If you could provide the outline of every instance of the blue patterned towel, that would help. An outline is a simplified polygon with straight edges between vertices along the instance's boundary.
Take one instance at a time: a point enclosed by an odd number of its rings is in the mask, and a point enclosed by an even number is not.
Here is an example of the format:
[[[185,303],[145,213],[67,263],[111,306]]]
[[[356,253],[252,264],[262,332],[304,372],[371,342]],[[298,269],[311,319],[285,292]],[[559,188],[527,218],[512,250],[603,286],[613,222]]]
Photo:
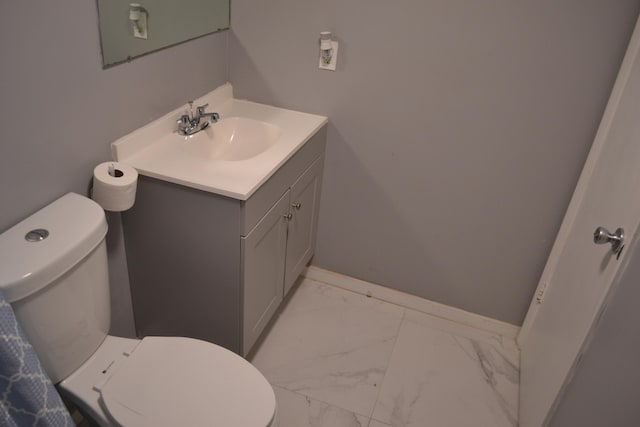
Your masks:
[[[61,399],[41,365],[34,350],[16,320],[12,309],[0,288],[0,426],[15,427],[58,427],[67,426],[71,427],[75,425]]]

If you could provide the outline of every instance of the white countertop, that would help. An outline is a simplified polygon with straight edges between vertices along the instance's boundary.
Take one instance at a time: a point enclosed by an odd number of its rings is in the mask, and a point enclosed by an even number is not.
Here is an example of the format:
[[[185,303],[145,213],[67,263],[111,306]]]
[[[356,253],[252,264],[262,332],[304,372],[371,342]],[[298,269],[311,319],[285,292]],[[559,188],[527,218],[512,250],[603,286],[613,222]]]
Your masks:
[[[180,108],[112,143],[112,152],[115,160],[136,168],[139,174],[241,200],[246,200],[265,182],[328,121],[326,117],[298,112],[242,100],[234,99],[231,85],[227,83],[201,98],[194,101],[194,106],[208,103],[207,112],[218,112],[221,118],[242,117],[265,122],[278,126],[282,130],[277,143],[262,153],[250,159],[239,161],[213,160],[189,154],[175,142],[186,138],[178,135],[176,121],[185,111],[185,107]]]

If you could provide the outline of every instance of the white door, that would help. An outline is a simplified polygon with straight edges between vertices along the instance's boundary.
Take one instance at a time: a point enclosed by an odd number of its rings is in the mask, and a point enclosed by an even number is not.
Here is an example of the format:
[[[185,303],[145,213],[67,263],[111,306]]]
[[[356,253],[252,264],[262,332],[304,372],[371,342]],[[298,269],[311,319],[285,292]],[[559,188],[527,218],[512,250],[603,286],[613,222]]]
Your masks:
[[[623,226],[627,246],[635,236],[640,221],[640,57],[638,53],[640,45],[640,32],[637,24],[599,130],[541,280],[538,293],[547,285],[541,302],[533,301],[519,339],[521,350],[520,409],[520,426],[525,427],[539,427],[545,425],[548,416],[575,366],[582,348],[602,308],[602,304],[619,271],[625,267],[625,249],[618,260],[608,244],[597,245],[592,241],[595,228],[602,225],[612,231]]]

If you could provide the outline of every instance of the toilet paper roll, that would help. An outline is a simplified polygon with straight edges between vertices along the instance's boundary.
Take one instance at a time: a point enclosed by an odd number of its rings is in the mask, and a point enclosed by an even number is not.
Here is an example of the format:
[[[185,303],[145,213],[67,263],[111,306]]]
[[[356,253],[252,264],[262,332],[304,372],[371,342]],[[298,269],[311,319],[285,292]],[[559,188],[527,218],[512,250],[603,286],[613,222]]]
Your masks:
[[[93,186],[92,199],[102,206],[105,210],[118,212],[126,210],[132,207],[135,201],[138,173],[133,167],[117,162],[104,162],[95,167],[93,178]]]

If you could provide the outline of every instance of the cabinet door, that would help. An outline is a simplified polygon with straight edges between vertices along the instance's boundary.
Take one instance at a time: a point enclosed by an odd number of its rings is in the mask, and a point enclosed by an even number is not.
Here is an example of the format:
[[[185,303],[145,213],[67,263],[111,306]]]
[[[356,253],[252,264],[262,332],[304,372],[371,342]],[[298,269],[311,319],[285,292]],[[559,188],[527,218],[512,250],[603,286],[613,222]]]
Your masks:
[[[320,191],[323,163],[323,157],[316,160],[295,183],[291,188],[291,210],[292,216],[288,226],[288,238],[287,242],[284,292],[285,296],[312,256],[315,248]]]
[[[287,235],[287,222],[286,217],[289,211],[289,190],[283,197],[276,203],[247,236],[241,238],[241,248],[243,256],[243,355],[247,354],[271,318],[283,298],[284,267]]]

